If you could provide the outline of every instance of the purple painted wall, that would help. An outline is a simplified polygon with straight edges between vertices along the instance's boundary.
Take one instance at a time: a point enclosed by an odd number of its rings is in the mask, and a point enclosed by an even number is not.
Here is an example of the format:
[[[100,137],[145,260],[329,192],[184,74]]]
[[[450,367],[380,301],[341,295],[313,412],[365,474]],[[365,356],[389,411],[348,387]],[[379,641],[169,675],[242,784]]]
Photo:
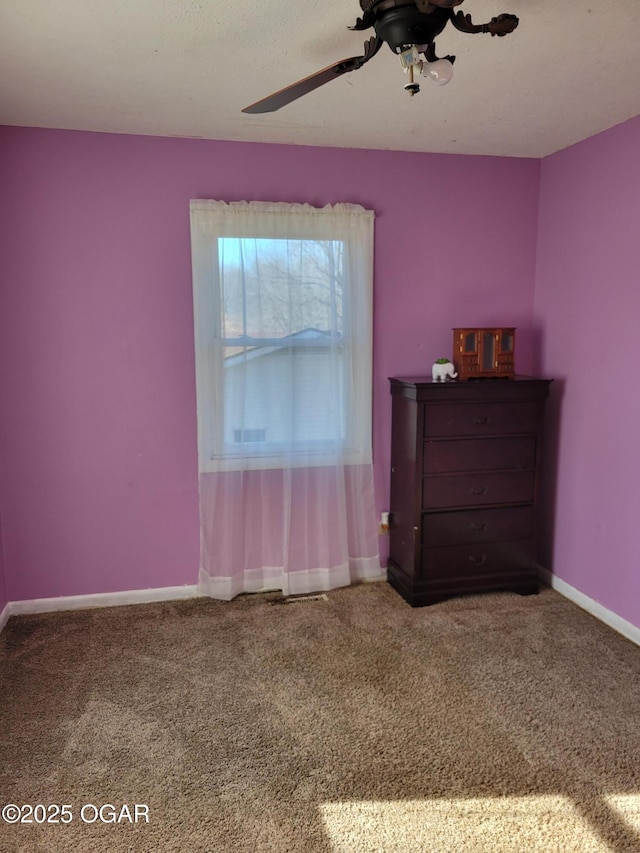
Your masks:
[[[557,441],[551,449],[550,460],[555,490],[548,493],[548,562],[558,577],[635,625],[640,627],[640,528],[637,515],[640,456],[638,440],[640,401],[636,371],[640,310],[640,236],[640,117],[545,159],[542,164],[535,316],[540,333],[539,371],[556,378],[551,411],[558,424]]]
[[[0,487],[8,597],[14,600],[196,583],[199,551],[195,396],[188,200],[194,197],[308,202],[317,205],[346,200],[376,210],[375,305],[374,450],[378,509],[387,509],[390,425],[389,375],[428,372],[434,359],[451,353],[451,326],[509,324],[518,326],[518,371],[531,370],[533,343],[531,333],[540,163],[533,161],[152,138],[0,127],[0,253],[4,261],[0,297],[0,469],[6,471]]]
[[[4,561],[2,539],[2,530],[1,517],[0,519],[0,613],[1,615],[9,600],[7,591],[4,567]]]

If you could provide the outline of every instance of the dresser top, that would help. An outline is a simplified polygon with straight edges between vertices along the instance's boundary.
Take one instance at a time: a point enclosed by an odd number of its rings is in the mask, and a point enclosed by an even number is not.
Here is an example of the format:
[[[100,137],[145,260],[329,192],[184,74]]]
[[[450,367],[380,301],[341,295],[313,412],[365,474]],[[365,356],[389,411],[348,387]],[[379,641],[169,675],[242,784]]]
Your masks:
[[[468,381],[449,381],[445,382],[433,381],[430,376],[389,377],[392,395],[402,396],[414,400],[427,400],[431,402],[457,400],[516,400],[547,397],[552,380],[527,376],[518,375],[508,379],[480,379]]]
[[[476,384],[501,385],[516,382],[547,382],[553,381],[545,378],[521,375],[517,375],[511,378],[483,378],[462,381],[452,380],[445,382],[434,381],[430,375],[422,375],[424,376],[393,377],[389,377],[389,381],[416,385],[420,384],[437,385],[455,385]]]

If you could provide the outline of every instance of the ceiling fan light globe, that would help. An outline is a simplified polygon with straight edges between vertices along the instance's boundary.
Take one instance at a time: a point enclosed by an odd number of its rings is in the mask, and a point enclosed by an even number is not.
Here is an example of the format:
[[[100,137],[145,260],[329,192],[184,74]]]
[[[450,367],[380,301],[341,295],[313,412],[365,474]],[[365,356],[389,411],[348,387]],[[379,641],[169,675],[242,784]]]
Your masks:
[[[440,86],[448,84],[452,78],[453,74],[453,65],[448,59],[439,59],[432,62],[425,62],[421,70],[422,75],[431,79],[434,84]]]

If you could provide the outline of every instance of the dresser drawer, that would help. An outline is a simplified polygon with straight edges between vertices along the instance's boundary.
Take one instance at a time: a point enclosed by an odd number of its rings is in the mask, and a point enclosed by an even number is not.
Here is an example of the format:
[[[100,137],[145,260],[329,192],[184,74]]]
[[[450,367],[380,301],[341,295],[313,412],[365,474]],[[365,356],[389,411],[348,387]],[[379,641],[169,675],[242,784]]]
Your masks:
[[[504,542],[479,545],[460,545],[438,548],[428,548],[423,550],[421,556],[420,577],[436,580],[514,574],[520,572],[535,572],[537,567],[533,540],[520,540],[513,542]]]
[[[441,547],[445,546],[526,539],[533,535],[533,508],[529,506],[504,508],[469,510],[425,514],[422,518],[422,547]]]
[[[523,435],[519,436],[468,439],[443,439],[426,441],[424,445],[423,466],[423,474],[429,474],[452,472],[466,472],[490,470],[534,468],[536,463],[536,435]]]
[[[429,476],[422,480],[422,508],[426,510],[451,507],[475,506],[529,503],[533,501],[535,476],[534,470],[523,469],[494,472],[483,472]]]
[[[497,403],[479,401],[470,403],[444,403],[426,407],[424,418],[424,437],[463,435],[492,435],[536,432],[540,421],[541,408],[537,401],[528,401]]]

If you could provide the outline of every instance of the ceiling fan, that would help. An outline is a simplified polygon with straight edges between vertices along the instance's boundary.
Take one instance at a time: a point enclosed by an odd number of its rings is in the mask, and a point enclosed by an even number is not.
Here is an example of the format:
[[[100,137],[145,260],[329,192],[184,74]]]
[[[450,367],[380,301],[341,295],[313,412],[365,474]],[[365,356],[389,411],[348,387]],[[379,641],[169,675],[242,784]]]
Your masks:
[[[372,27],[376,33],[365,42],[363,55],[348,58],[333,64],[266,97],[243,109],[243,113],[255,114],[275,111],[341,75],[359,69],[375,55],[385,43],[398,55],[408,78],[404,88],[413,96],[421,89],[415,77],[421,74],[441,86],[451,80],[454,55],[438,58],[435,52],[435,39],[450,21],[457,30],[466,33],[486,33],[501,37],[510,33],[518,26],[519,20],[514,14],[501,14],[484,24],[474,24],[469,14],[452,11],[465,0],[359,0],[363,15],[350,30],[365,30]]]

